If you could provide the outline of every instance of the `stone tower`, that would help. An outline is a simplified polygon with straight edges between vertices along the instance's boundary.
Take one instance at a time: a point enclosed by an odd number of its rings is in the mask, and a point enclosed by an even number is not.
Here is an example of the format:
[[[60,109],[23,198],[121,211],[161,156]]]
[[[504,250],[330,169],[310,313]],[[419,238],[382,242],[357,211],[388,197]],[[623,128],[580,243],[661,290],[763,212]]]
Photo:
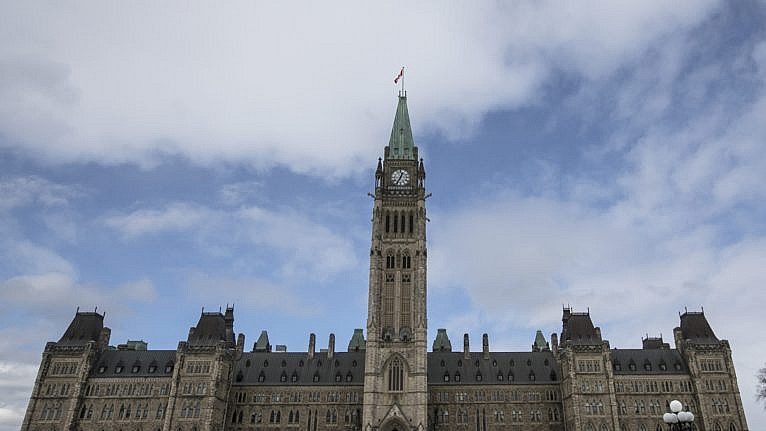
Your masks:
[[[375,187],[370,256],[370,267],[364,395],[363,424],[365,430],[406,430],[425,429],[427,425],[427,380],[426,347],[427,338],[426,299],[426,274],[427,252],[426,244],[425,173],[422,159],[418,160],[418,148],[414,145],[408,112],[406,94],[401,92],[389,142],[385,148],[383,160],[379,159],[375,176]]]

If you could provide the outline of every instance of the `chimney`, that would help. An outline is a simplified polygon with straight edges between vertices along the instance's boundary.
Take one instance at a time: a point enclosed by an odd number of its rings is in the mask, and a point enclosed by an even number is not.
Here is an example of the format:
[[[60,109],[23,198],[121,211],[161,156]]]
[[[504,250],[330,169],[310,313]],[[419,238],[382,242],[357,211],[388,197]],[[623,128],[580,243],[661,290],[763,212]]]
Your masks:
[[[111,332],[110,328],[106,327],[103,327],[99,335],[99,340],[98,344],[100,349],[107,349],[109,345]]]
[[[598,340],[602,340],[602,337],[600,327],[595,327],[594,329]]]
[[[335,336],[332,332],[329,337],[328,352],[328,359],[332,359],[335,349]]]
[[[310,333],[308,351],[308,360],[312,360],[315,354],[315,335],[314,333]]]
[[[224,317],[225,325],[225,334],[227,342],[234,343],[234,339],[235,337],[233,329],[234,319],[233,311],[233,307],[227,306]]]
[[[552,333],[550,337],[551,343],[551,348],[554,355],[555,356],[557,355],[558,343],[558,338],[556,332]]]
[[[469,336],[466,332],[464,335],[464,358],[468,360],[470,357],[469,337]]]
[[[482,339],[482,344],[483,358],[485,359],[489,359],[489,343],[488,334],[484,333]]]

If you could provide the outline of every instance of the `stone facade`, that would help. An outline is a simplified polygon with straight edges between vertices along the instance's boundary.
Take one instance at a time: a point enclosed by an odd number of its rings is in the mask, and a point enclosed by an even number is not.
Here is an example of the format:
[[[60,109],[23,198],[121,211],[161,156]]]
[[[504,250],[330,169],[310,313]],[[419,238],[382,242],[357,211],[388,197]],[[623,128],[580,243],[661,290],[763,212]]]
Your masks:
[[[273,351],[265,330],[249,350],[245,345],[245,335],[234,333],[234,309],[203,314],[176,350],[148,350],[143,342],[131,342],[114,348],[109,345],[110,332],[101,313],[78,311],[59,342],[47,342],[21,431],[81,430],[172,431],[291,429],[305,431],[334,430],[445,430],[656,431],[665,428],[660,419],[671,399],[679,399],[695,414],[697,429],[705,431],[743,431],[747,428],[728,341],[718,339],[702,312],[685,312],[674,332],[674,349],[660,338],[645,338],[642,349],[612,349],[588,314],[563,309],[561,333],[551,334],[549,343],[539,330],[527,352],[491,352],[488,335],[483,335],[481,351],[471,351],[468,335],[463,335],[463,351],[454,351],[446,330],[439,329],[431,351],[427,353],[427,268],[425,167],[412,138],[405,94],[400,96],[391,136],[376,169],[370,259],[367,340],[362,329],[355,330],[344,352],[335,351],[335,336],[331,334],[326,349],[317,352],[316,336],[310,334],[305,352]]]

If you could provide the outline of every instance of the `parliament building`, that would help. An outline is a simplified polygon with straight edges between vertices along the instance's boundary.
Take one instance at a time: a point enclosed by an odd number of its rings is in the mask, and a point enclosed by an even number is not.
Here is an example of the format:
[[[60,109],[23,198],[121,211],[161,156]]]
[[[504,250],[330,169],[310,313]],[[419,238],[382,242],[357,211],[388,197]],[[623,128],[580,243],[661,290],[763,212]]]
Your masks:
[[[345,349],[337,347],[334,333],[321,345],[311,333],[305,351],[287,352],[284,346],[271,346],[266,330],[250,345],[243,334],[235,334],[233,307],[220,312],[204,312],[175,350],[150,350],[142,340],[110,347],[110,330],[98,312],[77,312],[59,340],[46,343],[21,431],[140,431],[275,430],[320,431],[330,430],[401,431],[444,430],[657,431],[667,429],[661,418],[674,398],[695,415],[695,429],[703,431],[746,431],[747,425],[728,341],[718,338],[702,312],[683,312],[673,333],[673,347],[661,338],[646,337],[641,349],[614,349],[589,314],[564,308],[560,333],[530,335],[531,347],[523,352],[494,352],[485,333],[481,340],[451,339],[445,329],[439,329],[432,343],[427,338],[426,170],[414,144],[405,94],[400,93],[390,139],[377,163],[369,256],[369,288],[366,330],[355,329]]]

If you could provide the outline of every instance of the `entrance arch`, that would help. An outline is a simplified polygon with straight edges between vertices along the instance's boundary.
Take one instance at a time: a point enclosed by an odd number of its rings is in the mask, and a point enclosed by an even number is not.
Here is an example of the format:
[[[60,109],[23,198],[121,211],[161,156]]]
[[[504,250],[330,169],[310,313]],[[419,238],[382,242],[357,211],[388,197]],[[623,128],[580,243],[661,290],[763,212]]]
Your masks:
[[[383,423],[379,429],[382,431],[409,431],[410,427],[402,420],[399,418],[391,418]]]

